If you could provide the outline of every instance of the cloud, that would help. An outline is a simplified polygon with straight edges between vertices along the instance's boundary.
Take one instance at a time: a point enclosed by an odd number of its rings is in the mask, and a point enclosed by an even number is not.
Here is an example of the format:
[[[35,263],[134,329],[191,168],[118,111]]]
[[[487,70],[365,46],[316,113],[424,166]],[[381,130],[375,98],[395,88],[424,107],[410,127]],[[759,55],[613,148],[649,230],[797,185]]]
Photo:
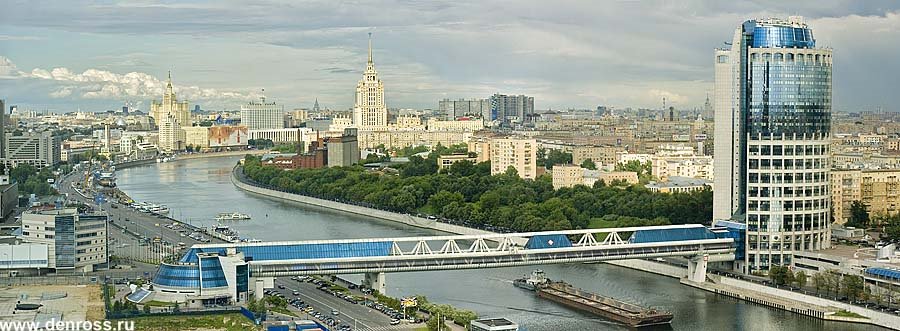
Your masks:
[[[15,64],[9,59],[3,56],[0,56],[0,79],[7,78],[13,78],[19,74],[19,72]]]
[[[121,74],[99,69],[88,69],[80,73],[64,67],[59,67],[51,69],[35,68],[28,72],[17,71],[15,65],[8,59],[0,56],[0,68],[7,68],[6,72],[15,72],[17,78],[52,81],[62,86],[47,94],[52,98],[64,98],[72,96],[88,99],[122,100],[127,99],[146,99],[161,98],[165,90],[166,82],[159,79],[152,75],[141,72],[132,72]],[[180,100],[211,102],[213,104],[226,104],[255,99],[259,96],[254,92],[245,92],[204,88],[198,86],[182,85],[175,82],[174,89]]]

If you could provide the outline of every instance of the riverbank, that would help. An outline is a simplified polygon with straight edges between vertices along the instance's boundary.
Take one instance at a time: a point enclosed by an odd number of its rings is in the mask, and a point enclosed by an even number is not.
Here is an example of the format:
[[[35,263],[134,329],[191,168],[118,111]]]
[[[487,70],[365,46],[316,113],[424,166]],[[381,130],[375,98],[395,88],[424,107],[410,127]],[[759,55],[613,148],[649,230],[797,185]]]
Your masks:
[[[342,212],[372,217],[415,227],[434,230],[461,235],[483,235],[496,234],[489,231],[470,228],[462,226],[444,223],[431,219],[360,206],[279,191],[261,187],[244,176],[239,165],[232,170],[232,181],[235,186],[244,191],[268,197],[286,200]]]
[[[871,310],[839,302],[774,288],[736,279],[710,275],[711,284],[695,284],[682,281],[682,284],[754,304],[788,311],[823,320],[869,324],[893,329],[900,330],[900,317]],[[364,215],[417,227],[457,234],[490,234],[491,232],[447,224],[428,219],[316,198],[264,188],[256,185],[242,174],[239,166],[232,169],[232,183],[241,190],[268,197],[286,200],[353,214]],[[626,268],[684,280],[687,273],[686,268],[668,264],[644,260],[607,261],[605,263]],[[866,318],[838,317],[838,311],[846,311],[864,316]]]
[[[172,162],[183,160],[224,157],[241,156],[248,155],[246,154],[257,155],[264,154],[270,152],[270,150],[241,150],[237,151],[216,152],[204,153],[179,154]],[[136,160],[113,164],[118,169],[122,169],[156,163],[157,158],[149,158],[151,159]]]

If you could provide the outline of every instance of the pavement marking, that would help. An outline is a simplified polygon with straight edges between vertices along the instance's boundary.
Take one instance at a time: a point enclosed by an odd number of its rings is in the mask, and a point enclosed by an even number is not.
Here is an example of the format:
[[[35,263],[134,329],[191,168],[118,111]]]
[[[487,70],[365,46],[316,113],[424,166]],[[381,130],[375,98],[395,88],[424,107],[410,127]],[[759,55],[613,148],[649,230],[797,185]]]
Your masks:
[[[309,295],[304,295],[306,297],[310,300],[314,301],[328,308],[335,309],[329,305],[323,302],[316,299]],[[348,315],[348,317],[350,317],[356,321],[356,323],[357,323],[363,326],[368,330],[375,330],[372,327],[362,322],[357,318],[353,318],[353,317]],[[300,292],[302,296],[304,293],[299,287],[295,289],[291,287],[285,286],[286,291],[287,290]]]

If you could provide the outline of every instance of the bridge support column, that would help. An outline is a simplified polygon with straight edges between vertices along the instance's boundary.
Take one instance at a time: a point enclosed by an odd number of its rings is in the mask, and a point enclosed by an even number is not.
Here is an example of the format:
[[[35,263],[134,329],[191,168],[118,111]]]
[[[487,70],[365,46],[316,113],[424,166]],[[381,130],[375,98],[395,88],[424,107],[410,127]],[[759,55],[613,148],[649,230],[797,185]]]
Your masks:
[[[363,284],[372,289],[379,292],[383,295],[387,295],[386,288],[385,273],[381,272],[382,273],[365,273],[364,276]]]
[[[254,277],[254,297],[258,300],[263,299],[264,295],[264,290],[267,288],[275,288],[274,281],[274,277]]]
[[[695,256],[688,258],[688,271],[687,280],[698,283],[702,283],[706,281],[706,276],[709,256],[706,254]]]

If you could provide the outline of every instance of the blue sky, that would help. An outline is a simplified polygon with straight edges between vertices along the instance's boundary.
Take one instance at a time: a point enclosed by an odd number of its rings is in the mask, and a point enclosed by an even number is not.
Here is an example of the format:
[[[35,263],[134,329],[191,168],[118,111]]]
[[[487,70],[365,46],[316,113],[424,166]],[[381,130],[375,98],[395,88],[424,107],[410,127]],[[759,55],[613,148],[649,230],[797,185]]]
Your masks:
[[[534,95],[537,108],[592,108],[600,104],[622,107],[659,107],[663,96],[678,108],[697,108],[713,87],[712,50],[731,38],[734,28],[748,18],[796,15],[805,16],[820,46],[834,47],[834,110],[897,110],[900,66],[896,60],[900,46],[900,6],[892,1],[757,1],[753,2],[709,1],[332,1],[53,1],[11,1],[0,12],[0,97],[24,107],[61,111],[114,109],[127,100],[145,109],[152,98],[159,98],[167,70],[172,70],[178,96],[209,109],[232,109],[258,96],[264,87],[268,98],[291,108],[311,106],[315,98],[335,110],[352,107],[354,88],[366,62],[366,33],[373,32],[376,66],[386,87],[386,101],[390,108],[436,108],[439,98],[486,97],[495,92]]]

